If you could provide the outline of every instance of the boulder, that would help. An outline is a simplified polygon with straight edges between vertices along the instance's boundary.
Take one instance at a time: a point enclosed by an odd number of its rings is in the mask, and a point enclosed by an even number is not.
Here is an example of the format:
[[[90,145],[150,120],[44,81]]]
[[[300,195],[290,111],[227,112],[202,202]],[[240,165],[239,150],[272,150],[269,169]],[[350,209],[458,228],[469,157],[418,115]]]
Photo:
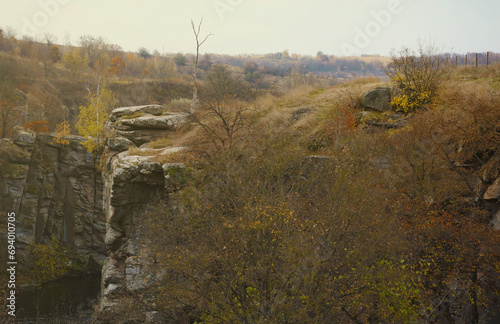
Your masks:
[[[123,116],[128,116],[133,115],[138,113],[154,115],[158,116],[161,115],[165,108],[164,106],[158,105],[144,105],[142,106],[123,107],[114,109],[111,114],[111,121],[115,121],[119,118]]]
[[[362,106],[366,108],[372,109],[383,112],[391,110],[391,87],[379,87],[369,91],[364,94],[362,100]]]
[[[35,132],[32,131],[24,128],[19,127],[15,127],[13,131],[12,137],[13,143],[21,147],[29,147],[33,146],[35,142],[36,136]]]
[[[150,116],[140,117],[129,119],[124,119],[121,121],[122,125],[128,126],[132,129],[149,129],[170,130],[174,130],[180,125],[184,124],[187,119],[187,115],[183,114],[171,114],[173,115],[157,116]]]
[[[107,144],[108,144],[108,148],[112,151],[122,152],[127,150],[131,147],[135,147],[136,146],[133,142],[126,138],[121,136],[119,136],[115,137],[109,138]]]

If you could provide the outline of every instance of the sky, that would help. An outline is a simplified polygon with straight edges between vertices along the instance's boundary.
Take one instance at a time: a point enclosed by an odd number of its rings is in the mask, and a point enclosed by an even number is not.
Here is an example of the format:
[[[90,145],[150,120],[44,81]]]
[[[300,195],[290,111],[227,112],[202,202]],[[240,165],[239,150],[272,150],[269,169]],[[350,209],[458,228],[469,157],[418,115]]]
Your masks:
[[[496,0],[141,0],[0,0],[0,28],[12,27],[19,34],[42,38],[45,33],[57,35],[57,43],[77,45],[79,37],[85,35],[102,36],[110,43],[120,45],[125,51],[136,51],[142,47],[162,53],[192,53],[196,50],[191,20],[196,24],[203,18],[201,35],[213,34],[201,48],[201,53],[236,54],[261,54],[287,51],[304,55],[315,55],[319,50],[326,54],[341,56],[354,56],[365,54],[389,55],[392,50],[407,46],[415,49],[419,41],[432,43],[445,52],[500,52],[500,17],[500,1]]]

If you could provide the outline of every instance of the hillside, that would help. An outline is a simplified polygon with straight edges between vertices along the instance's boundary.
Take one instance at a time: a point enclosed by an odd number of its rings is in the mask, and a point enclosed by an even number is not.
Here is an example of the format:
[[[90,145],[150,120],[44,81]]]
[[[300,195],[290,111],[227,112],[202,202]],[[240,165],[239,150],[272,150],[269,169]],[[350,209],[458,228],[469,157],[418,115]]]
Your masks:
[[[102,291],[94,317],[96,323],[149,321],[171,323],[346,323],[477,322],[494,323],[498,319],[500,222],[500,65],[461,67],[445,64],[440,55],[393,57],[387,66],[387,83],[378,76],[353,78],[339,83],[299,69],[262,78],[264,64],[231,65],[213,64],[199,73],[199,102],[193,105],[189,64],[179,68],[168,58],[130,56],[111,63],[110,56],[85,57],[76,49],[65,61],[52,63],[47,77],[34,73],[46,71],[43,63],[5,53],[0,58],[1,81],[1,92],[11,115],[2,115],[3,129],[13,129],[12,138],[0,142],[0,171],[2,212],[16,211],[23,240],[20,251],[29,257],[24,265],[25,279],[43,281],[67,274],[100,269]],[[99,136],[78,137],[58,129],[58,133],[46,134],[62,120],[70,120],[74,126],[81,105],[80,127]],[[37,262],[57,257],[74,266],[42,271]],[[14,128],[13,115],[21,121],[49,121],[43,130]],[[47,254],[31,255],[34,243]],[[91,117],[97,109],[102,115]]]
[[[115,233],[111,244],[115,256],[108,258],[111,266],[103,272],[105,282],[110,282],[100,305],[99,319],[119,318],[125,310],[118,305],[129,303],[136,307],[125,314],[139,320],[145,310],[134,296],[112,293],[118,285],[161,300],[156,307],[163,321],[181,323],[197,320],[220,323],[244,321],[248,316],[258,321],[311,321],[328,318],[328,322],[382,322],[398,323],[422,320],[435,323],[450,317],[453,321],[494,323],[498,315],[498,248],[500,241],[498,217],[499,182],[499,66],[478,69],[466,68],[446,70],[432,102],[411,112],[381,111],[368,98],[370,93],[383,97],[391,85],[372,78],[326,88],[299,87],[281,97],[263,96],[248,104],[231,97],[219,105],[210,105],[191,116],[191,120],[166,139],[158,139],[110,156],[107,180],[118,197],[133,192],[127,179],[148,184],[141,192],[153,190],[165,179],[165,198],[148,198],[143,214],[134,214],[132,224],[146,218],[148,226],[132,229],[119,222],[124,207],[116,200],[109,222]],[[161,272],[167,269],[168,277],[156,284],[147,273],[152,270]],[[128,271],[128,261],[135,272],[134,282],[120,279],[119,273]],[[125,125],[134,125],[133,120],[154,117],[135,114]],[[133,256],[122,256],[132,243],[136,252]],[[116,118],[115,127],[120,127],[120,118]]]

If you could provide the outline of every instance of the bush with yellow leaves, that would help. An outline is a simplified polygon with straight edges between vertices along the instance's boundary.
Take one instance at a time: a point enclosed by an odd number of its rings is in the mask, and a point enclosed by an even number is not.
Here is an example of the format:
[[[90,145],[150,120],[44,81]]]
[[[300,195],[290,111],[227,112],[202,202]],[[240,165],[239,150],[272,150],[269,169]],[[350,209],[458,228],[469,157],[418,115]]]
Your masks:
[[[392,106],[398,111],[406,113],[410,113],[431,104],[437,89],[446,71],[445,59],[437,53],[437,49],[432,45],[425,45],[421,44],[417,52],[405,47],[398,52],[392,52],[392,60],[385,69],[385,72],[400,91],[391,101]]]
[[[62,276],[67,269],[69,260],[63,245],[59,242],[55,236],[53,236],[51,242],[48,244],[38,243],[33,246],[32,252],[35,257],[35,263],[33,273],[36,278],[39,282],[43,282],[56,279]]]

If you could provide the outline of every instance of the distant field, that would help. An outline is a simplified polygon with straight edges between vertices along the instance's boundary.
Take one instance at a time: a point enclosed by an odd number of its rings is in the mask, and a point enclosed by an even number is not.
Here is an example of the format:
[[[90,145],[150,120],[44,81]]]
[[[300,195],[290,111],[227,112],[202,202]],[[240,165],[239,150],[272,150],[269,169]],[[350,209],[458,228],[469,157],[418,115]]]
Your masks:
[[[381,57],[353,57],[350,59],[355,59],[368,63],[372,63],[381,62],[384,64],[390,63],[391,59],[390,57],[379,56]]]

